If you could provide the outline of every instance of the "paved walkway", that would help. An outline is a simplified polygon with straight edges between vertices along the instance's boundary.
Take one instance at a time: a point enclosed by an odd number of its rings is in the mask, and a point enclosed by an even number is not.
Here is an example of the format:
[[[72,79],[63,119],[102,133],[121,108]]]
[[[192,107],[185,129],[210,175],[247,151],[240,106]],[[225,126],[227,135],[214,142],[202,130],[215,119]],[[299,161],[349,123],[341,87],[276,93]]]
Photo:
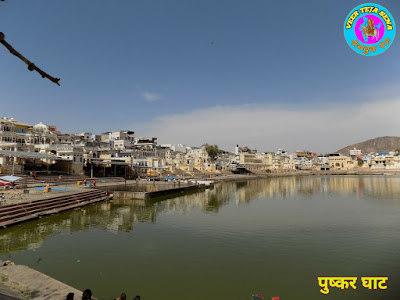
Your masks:
[[[0,284],[0,299],[3,299],[2,294],[10,298],[3,298],[6,299],[18,300],[23,299],[39,299],[44,300],[65,299],[68,293],[73,292],[75,295],[75,299],[79,299],[82,294],[82,292],[68,285],[46,275],[40,272],[23,265],[15,265],[3,266],[3,262],[0,261],[0,277],[5,279]]]
[[[88,185],[86,186],[82,184],[78,185],[76,181],[73,182],[69,181],[66,182],[60,181],[55,184],[51,184],[50,187],[56,188],[47,192],[34,188],[40,186],[45,186],[45,183],[41,184],[29,185],[28,183],[28,188],[22,189],[21,188],[15,189],[5,189],[4,187],[0,187],[0,205],[18,204],[60,196],[75,194],[76,193],[88,191],[90,189]],[[96,185],[102,186],[103,185],[117,185],[124,184],[124,181],[116,179],[110,180],[106,178],[101,180],[101,178],[96,180]],[[69,191],[56,190],[58,189],[64,189]],[[88,178],[88,182],[93,180],[89,179]]]
[[[57,188],[67,189],[71,190],[69,191],[50,190],[49,192],[45,192],[42,190],[38,190],[34,188],[21,189],[9,190],[0,190],[0,196],[1,205],[17,204],[50,198],[59,196],[72,194],[80,192],[86,191],[90,188],[74,185],[70,185],[66,186],[53,186]],[[27,194],[24,190],[28,190]]]

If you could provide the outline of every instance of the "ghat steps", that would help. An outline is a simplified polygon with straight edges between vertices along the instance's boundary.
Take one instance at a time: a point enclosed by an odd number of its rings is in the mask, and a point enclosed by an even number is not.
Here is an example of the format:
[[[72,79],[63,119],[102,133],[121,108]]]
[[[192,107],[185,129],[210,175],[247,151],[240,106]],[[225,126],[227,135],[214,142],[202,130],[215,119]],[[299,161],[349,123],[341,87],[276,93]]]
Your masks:
[[[110,198],[107,192],[99,190],[91,190],[83,192],[56,197],[17,204],[13,204],[0,206],[0,228],[5,227],[29,220],[41,217],[42,216],[49,215],[72,209],[94,203],[105,200]]]

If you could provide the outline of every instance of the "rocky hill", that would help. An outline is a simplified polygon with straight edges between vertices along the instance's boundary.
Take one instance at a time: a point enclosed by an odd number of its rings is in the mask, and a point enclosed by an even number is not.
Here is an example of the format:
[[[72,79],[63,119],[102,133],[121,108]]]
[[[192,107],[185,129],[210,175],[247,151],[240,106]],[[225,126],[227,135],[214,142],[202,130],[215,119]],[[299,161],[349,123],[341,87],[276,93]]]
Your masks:
[[[400,149],[400,137],[390,136],[383,137],[379,137],[362,142],[350,145],[337,151],[343,155],[349,155],[349,150],[355,149],[361,149],[361,153],[365,153],[376,152],[374,153],[384,152],[395,151],[396,149]]]

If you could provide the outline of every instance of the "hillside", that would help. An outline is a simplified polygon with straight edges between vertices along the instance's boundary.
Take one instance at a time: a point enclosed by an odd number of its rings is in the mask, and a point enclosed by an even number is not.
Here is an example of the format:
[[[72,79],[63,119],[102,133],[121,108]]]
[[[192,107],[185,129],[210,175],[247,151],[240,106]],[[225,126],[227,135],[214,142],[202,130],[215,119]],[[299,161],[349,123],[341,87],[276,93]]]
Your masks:
[[[362,142],[350,145],[337,151],[343,155],[349,155],[349,150],[356,148],[357,149],[361,149],[362,153],[366,153],[375,152],[375,153],[384,152],[395,151],[396,149],[400,149],[400,137],[390,136],[386,136],[384,137],[379,137]]]

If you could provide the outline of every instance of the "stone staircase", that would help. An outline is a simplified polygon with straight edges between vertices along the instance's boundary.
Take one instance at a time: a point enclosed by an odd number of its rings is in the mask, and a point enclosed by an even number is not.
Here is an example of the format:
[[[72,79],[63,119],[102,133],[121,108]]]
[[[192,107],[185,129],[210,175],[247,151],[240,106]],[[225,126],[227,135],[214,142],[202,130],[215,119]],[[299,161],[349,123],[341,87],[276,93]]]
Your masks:
[[[49,215],[72,209],[86,205],[109,199],[110,197],[107,192],[99,190],[92,190],[88,191],[45,199],[28,202],[19,204],[15,204],[0,206],[0,227],[4,228],[11,225],[37,218],[41,216]]]

